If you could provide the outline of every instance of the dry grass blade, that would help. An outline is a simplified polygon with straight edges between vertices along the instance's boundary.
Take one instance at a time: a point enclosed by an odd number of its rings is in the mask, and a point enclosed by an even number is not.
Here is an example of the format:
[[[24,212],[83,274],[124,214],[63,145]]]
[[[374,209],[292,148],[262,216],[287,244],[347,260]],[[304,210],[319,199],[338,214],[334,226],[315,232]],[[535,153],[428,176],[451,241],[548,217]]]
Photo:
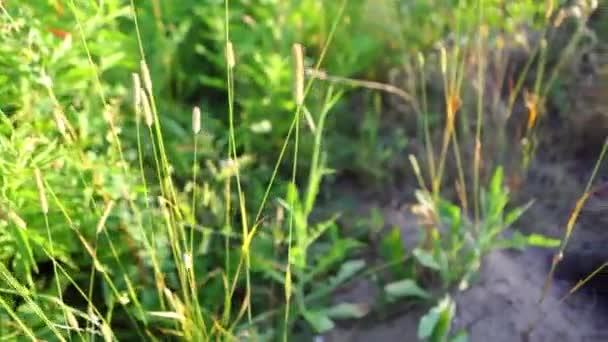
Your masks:
[[[347,85],[353,87],[357,87],[381,91],[395,95],[399,97],[408,103],[413,107],[416,114],[421,115],[421,111],[418,102],[415,97],[404,90],[393,85],[379,82],[355,79],[351,78],[329,75],[325,72],[311,68],[306,68],[306,74],[312,77],[322,80],[334,83]]]
[[[564,301],[592,279],[593,278],[599,274],[606,268],[608,267],[608,262],[606,262],[600,266],[596,269],[590,274],[582,280],[578,281],[576,285],[569,290],[567,294],[560,298],[560,301]]]

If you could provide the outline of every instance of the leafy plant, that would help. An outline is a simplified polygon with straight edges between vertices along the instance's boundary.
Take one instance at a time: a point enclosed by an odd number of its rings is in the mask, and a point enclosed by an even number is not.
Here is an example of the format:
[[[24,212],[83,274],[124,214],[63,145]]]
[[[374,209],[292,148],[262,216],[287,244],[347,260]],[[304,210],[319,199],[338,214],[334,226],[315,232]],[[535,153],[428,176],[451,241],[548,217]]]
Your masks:
[[[560,245],[558,241],[535,234],[527,236],[519,233],[511,237],[505,237],[502,233],[516,221],[530,205],[507,209],[509,198],[508,190],[503,184],[503,171],[500,167],[495,170],[488,189],[481,192],[481,215],[478,222],[471,221],[462,211],[460,207],[443,199],[435,200],[430,194],[423,191],[417,192],[418,206],[415,210],[420,215],[426,236],[427,245],[417,250],[413,254],[421,265],[439,272],[445,286],[458,281],[461,289],[468,287],[470,279],[480,269],[482,258],[487,254],[494,250],[501,248],[530,246],[553,247]]]
[[[465,342],[469,340],[466,332],[462,331],[453,336],[450,333],[450,328],[455,312],[456,307],[454,302],[449,296],[445,296],[436,306],[430,309],[428,313],[421,318],[418,328],[417,337],[422,340],[427,340],[435,342],[442,342],[446,341],[455,342]]]

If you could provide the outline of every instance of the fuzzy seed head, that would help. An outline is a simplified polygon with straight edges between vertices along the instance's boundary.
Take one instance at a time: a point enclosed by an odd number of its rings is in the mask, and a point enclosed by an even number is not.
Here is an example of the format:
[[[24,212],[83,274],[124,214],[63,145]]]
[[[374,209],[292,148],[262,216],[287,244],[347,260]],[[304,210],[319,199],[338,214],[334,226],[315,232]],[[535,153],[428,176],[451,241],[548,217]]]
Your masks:
[[[288,303],[290,299],[292,294],[292,282],[290,266],[288,265],[286,274],[285,275],[285,285],[284,283],[285,297],[285,298]]]
[[[295,75],[294,80],[295,80],[294,87],[294,92],[296,104],[299,106],[303,104],[304,98],[304,71],[303,52],[303,48],[301,44],[294,44],[292,49],[294,61],[294,71]]]
[[[57,128],[61,134],[61,135],[65,137],[66,135],[66,124],[63,116],[60,109],[57,106],[54,111],[54,118]]]
[[[184,253],[183,256],[184,267],[188,270],[192,270],[193,266],[193,264],[192,255],[189,253]]]
[[[421,174],[421,170],[417,160],[415,156],[410,154],[408,157],[409,159],[415,174],[417,175]]]
[[[10,220],[20,229],[21,229],[25,230],[27,226],[26,222],[16,213],[13,211],[9,211],[7,215]]]
[[[112,330],[109,325],[104,322],[101,326],[101,331],[104,341],[105,342],[110,342],[114,341]]]
[[[43,214],[48,214],[48,204],[46,196],[43,178],[39,169],[37,167],[35,170],[35,174],[36,182],[38,190],[39,198],[40,203]]]
[[[441,46],[440,51],[440,65],[442,74],[447,74],[447,52],[444,46]]]
[[[235,64],[236,64],[234,52],[233,45],[231,41],[228,41],[226,44],[226,59],[228,66],[230,69],[234,68]]]
[[[113,118],[114,114],[112,109],[110,106],[106,106],[103,111],[102,114],[104,119],[107,123],[112,124],[113,122]]]
[[[65,311],[67,318],[68,323],[72,329],[77,330],[81,329],[80,328],[78,322],[78,321],[75,316],[71,311],[67,310],[65,310]]]
[[[199,133],[201,129],[201,112],[199,107],[195,106],[193,109],[192,116],[192,126],[193,132],[195,135]]]
[[[141,60],[140,63],[141,75],[143,79],[143,83],[146,90],[149,94],[152,94],[152,82],[149,69],[145,60]]]
[[[154,117],[148,97],[145,90],[141,89],[140,88],[141,100],[142,98],[143,111],[145,122],[148,127],[151,127],[154,123]]]

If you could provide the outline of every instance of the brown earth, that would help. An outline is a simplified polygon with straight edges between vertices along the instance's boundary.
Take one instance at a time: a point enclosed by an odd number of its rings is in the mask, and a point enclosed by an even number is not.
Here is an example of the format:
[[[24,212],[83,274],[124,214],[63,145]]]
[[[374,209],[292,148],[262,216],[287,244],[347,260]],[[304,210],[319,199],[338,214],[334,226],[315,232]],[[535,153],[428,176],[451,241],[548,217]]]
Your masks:
[[[549,270],[553,249],[528,248],[523,251],[502,250],[491,253],[484,259],[479,278],[467,291],[451,293],[457,305],[452,331],[466,330],[471,342],[552,341],[608,341],[608,310],[603,310],[600,305],[607,306],[607,298],[599,298],[589,291],[582,290],[563,301],[561,299],[578,279],[568,279],[568,271],[562,271],[563,280],[556,279],[541,304],[539,302],[544,282]],[[327,342],[356,341],[417,341],[416,332],[419,319],[427,310],[423,307],[405,303],[399,313],[384,318],[370,317],[344,325],[323,336],[322,340]],[[405,204],[399,208],[386,207],[382,211],[386,220],[386,225],[400,227],[406,248],[414,244],[417,234],[415,220]],[[334,302],[346,302],[374,304],[379,290],[369,279],[363,279],[342,288],[334,297]],[[560,224],[543,222],[545,233],[554,230],[552,235],[561,236]],[[538,211],[544,210],[541,202],[533,216],[540,217]],[[573,262],[565,257],[564,262]],[[367,204],[361,206],[371,206],[367,198]],[[544,218],[553,217],[545,213]],[[352,191],[346,191],[352,196]],[[360,207],[357,211],[365,210]]]

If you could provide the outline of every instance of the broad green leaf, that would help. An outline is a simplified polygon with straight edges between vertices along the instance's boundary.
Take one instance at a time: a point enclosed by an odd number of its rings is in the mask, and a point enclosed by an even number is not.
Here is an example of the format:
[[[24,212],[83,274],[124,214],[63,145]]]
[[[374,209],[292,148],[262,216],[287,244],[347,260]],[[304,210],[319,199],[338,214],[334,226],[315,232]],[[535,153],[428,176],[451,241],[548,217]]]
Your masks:
[[[327,316],[331,318],[340,319],[361,318],[368,314],[371,308],[368,304],[364,303],[359,303],[355,304],[351,303],[341,303],[324,310],[324,311]]]
[[[326,252],[320,255],[317,260],[312,270],[305,277],[307,280],[327,271],[334,265],[339,262],[344,260],[347,256],[350,251],[363,245],[359,242],[352,239],[340,239],[331,245],[330,249]]]
[[[459,235],[462,225],[461,208],[453,204],[446,201],[441,201],[439,208],[439,214],[441,218],[441,221],[450,226],[450,233]]]
[[[380,253],[386,262],[392,264],[390,268],[393,275],[397,277],[403,277],[405,272],[404,263],[402,262],[405,258],[405,251],[401,239],[401,235],[400,231],[398,227],[394,227],[389,233],[384,236],[381,242],[381,246]]]
[[[439,264],[435,259],[432,254],[428,252],[418,248],[414,249],[413,254],[420,264],[428,268],[430,268],[436,270],[440,270],[441,268]]]
[[[458,334],[451,339],[451,342],[468,342],[468,335],[466,331],[462,330],[463,331],[459,331]]]
[[[422,317],[419,323],[418,328],[417,335],[419,339],[425,339],[430,337],[434,330],[436,325],[439,320],[440,313],[434,308],[432,308],[427,314]]]
[[[440,315],[438,321],[433,332],[432,339],[434,341],[445,341],[446,337],[448,336],[455,311],[455,304],[452,299],[447,295],[437,306]]]
[[[490,184],[490,192],[492,195],[496,195],[501,193],[505,191],[503,187],[503,171],[502,167],[498,167],[495,171],[491,179]]]
[[[366,263],[364,260],[356,259],[358,260],[351,260],[343,263],[337,275],[329,279],[326,285],[327,288],[331,289],[336,287],[340,285],[352,277],[358,272],[365,267]]]
[[[425,339],[429,338],[433,341],[445,341],[449,331],[455,310],[455,305],[449,296],[447,296],[439,302],[435,307],[431,308],[427,314],[420,320],[418,328],[418,339]]]
[[[302,314],[306,320],[312,327],[317,333],[323,333],[333,329],[335,325],[333,321],[329,318],[327,314],[321,312],[313,311],[306,311]]]
[[[519,232],[515,232],[511,241],[513,247],[518,248],[523,248],[527,246],[532,246],[550,248],[558,247],[561,243],[561,240],[552,238],[539,234],[534,233],[529,235],[525,235]]]
[[[351,260],[344,263],[340,269],[337,275],[334,279],[338,281],[342,282],[352,277],[358,272],[365,267],[366,263],[364,260],[358,259],[356,260]]]
[[[543,247],[550,247],[548,248],[556,247],[560,246],[562,240],[558,239],[554,239],[540,234],[531,234],[527,236],[527,241],[530,245],[534,246]]]
[[[326,281],[319,284],[315,284],[312,291],[311,295],[318,298],[324,296],[328,295],[336,288],[341,285],[352,277],[358,272],[366,266],[366,262],[363,260],[352,260],[344,263],[342,265],[336,276],[330,278]]]
[[[400,281],[390,283],[385,286],[384,290],[389,299],[389,300],[393,300],[404,297],[416,297],[426,299],[431,298],[431,295],[426,291],[417,285],[413,280],[409,279],[405,279]]]

